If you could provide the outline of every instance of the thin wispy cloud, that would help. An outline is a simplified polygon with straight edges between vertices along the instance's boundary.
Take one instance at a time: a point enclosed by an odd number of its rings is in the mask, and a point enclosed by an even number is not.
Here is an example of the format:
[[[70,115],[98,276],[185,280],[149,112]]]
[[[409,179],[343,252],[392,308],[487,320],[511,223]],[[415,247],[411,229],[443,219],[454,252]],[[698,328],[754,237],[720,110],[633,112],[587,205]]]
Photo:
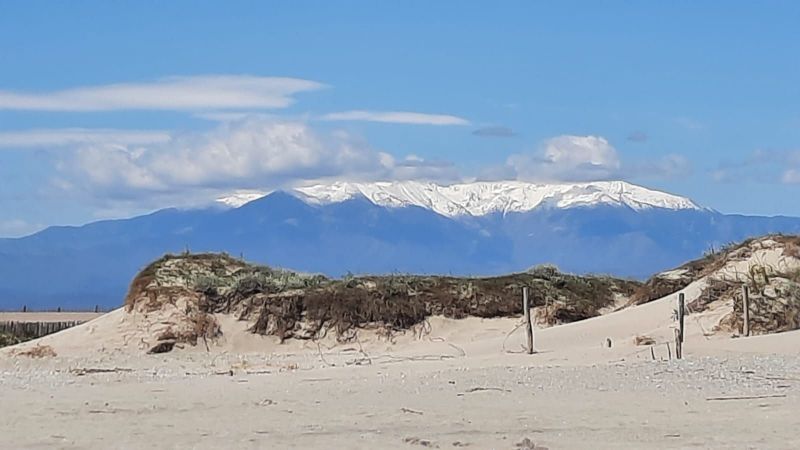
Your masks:
[[[513,137],[517,135],[511,128],[500,126],[488,126],[486,127],[478,128],[472,132],[473,135],[481,137]]]
[[[322,116],[320,119],[330,121],[363,121],[388,123],[443,126],[466,125],[470,123],[467,119],[452,115],[419,113],[415,112],[393,111],[378,111],[353,110],[349,111],[330,113]]]
[[[172,137],[168,131],[152,130],[91,129],[77,128],[61,128],[59,129],[34,129],[18,131],[0,132],[0,148],[28,148],[57,147],[90,144],[142,145],[167,142]]]
[[[295,94],[322,89],[324,85],[314,81],[294,78],[227,75],[207,75],[203,76],[171,77],[150,82],[124,83],[80,87],[48,92],[0,91],[0,110],[78,111],[145,110],[171,110],[175,111],[243,109],[271,109],[287,107],[293,103]]]
[[[761,149],[753,152],[744,159],[737,161],[727,161],[720,164],[714,169],[710,171],[710,175],[713,180],[720,183],[732,183],[755,182],[769,184],[778,182],[785,184],[800,184],[800,150],[769,150]]]
[[[204,112],[192,114],[193,117],[214,122],[234,122],[244,120],[250,117],[260,117],[264,114],[256,114],[249,112],[240,112],[236,111],[224,112],[218,112]]]

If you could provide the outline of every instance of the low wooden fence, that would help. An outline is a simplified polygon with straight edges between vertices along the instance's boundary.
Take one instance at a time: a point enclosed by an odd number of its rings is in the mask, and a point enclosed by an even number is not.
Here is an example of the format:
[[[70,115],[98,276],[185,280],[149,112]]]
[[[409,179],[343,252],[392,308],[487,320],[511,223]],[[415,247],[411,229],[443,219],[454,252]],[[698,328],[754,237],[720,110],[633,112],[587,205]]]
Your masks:
[[[83,323],[83,321],[40,322],[31,322],[7,321],[5,322],[0,322],[0,334],[5,334],[13,336],[21,340],[27,340],[34,339],[63,330]]]

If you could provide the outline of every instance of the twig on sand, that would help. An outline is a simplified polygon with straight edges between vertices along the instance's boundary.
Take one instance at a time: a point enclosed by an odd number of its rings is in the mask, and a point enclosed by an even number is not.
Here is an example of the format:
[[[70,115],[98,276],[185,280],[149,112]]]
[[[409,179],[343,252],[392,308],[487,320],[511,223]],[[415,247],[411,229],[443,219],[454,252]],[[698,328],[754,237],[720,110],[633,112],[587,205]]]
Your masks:
[[[393,363],[397,363],[409,361],[441,361],[450,359],[454,359],[455,357],[451,355],[427,355],[411,356],[407,357],[390,355],[386,354],[377,356],[376,358],[384,358],[387,360],[382,362],[384,364]]]
[[[127,368],[76,368],[70,369],[70,373],[71,373],[77,376],[83,376],[88,374],[103,373],[133,372],[133,369]]]
[[[321,345],[319,341],[317,341],[318,354],[320,359],[325,365],[330,367],[335,365],[329,363],[324,357],[323,353],[321,349]]]
[[[708,401],[715,401],[738,400],[763,399],[768,398],[784,398],[788,395],[784,394],[769,394],[767,395],[740,396],[716,397],[710,397],[705,399]]]
[[[360,354],[362,355],[362,358],[352,361],[351,364],[359,365],[363,365],[364,362],[366,362],[370,365],[372,365],[372,359],[369,354],[365,352],[361,343],[358,337],[358,334],[356,334],[356,342],[358,345]]]
[[[108,410],[89,410],[88,413],[91,414],[114,414],[119,410],[114,409],[110,409]]]
[[[459,357],[464,357],[466,356],[466,352],[460,347],[448,342],[443,338],[439,337],[434,337],[429,339],[433,342],[443,342],[447,345],[456,350],[460,353]]]
[[[524,346],[522,351],[513,351],[506,349],[506,343],[510,336],[518,329],[524,325],[525,325],[525,322],[521,321],[520,323],[515,326],[512,330],[507,333],[502,344],[502,349],[507,353],[524,353],[525,351]]]
[[[466,390],[465,392],[457,394],[459,396],[463,396],[464,394],[477,392],[488,391],[511,392],[511,390],[502,388],[494,387],[474,387]]]
[[[423,415],[424,413],[420,411],[415,410],[403,407],[401,410],[402,412],[407,413],[419,415]]]

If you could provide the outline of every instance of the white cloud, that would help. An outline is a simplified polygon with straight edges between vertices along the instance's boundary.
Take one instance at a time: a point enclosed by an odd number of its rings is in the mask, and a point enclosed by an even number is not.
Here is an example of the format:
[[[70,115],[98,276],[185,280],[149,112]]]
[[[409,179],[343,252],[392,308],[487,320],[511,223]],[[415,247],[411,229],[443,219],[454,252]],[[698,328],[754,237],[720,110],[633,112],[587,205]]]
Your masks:
[[[82,144],[104,144],[139,145],[165,142],[170,139],[170,133],[165,131],[153,130],[90,129],[76,128],[63,128],[61,129],[35,129],[20,131],[0,132],[0,148],[31,148],[72,146]]]
[[[40,224],[33,224],[21,219],[10,219],[8,220],[0,220],[0,237],[20,237],[28,235],[38,231],[44,228],[44,226]]]
[[[151,82],[113,84],[81,87],[50,92],[38,93],[11,91],[0,91],[0,110],[83,111],[135,110],[174,110],[247,109],[256,108],[265,109],[286,107],[293,103],[292,95],[322,88],[322,84],[304,79],[234,75],[208,75],[206,76],[170,77]]]
[[[414,178],[437,179],[457,176],[451,164],[411,157],[399,160],[386,153],[374,150],[365,142],[341,131],[323,135],[317,133],[303,122],[284,122],[260,118],[252,118],[242,122],[227,123],[210,132],[177,135],[166,142],[143,146],[110,144],[80,146],[72,158],[61,165],[66,175],[72,175],[66,185],[82,186],[88,191],[119,198],[133,198],[155,194],[173,195],[182,192],[193,195],[202,190],[259,189],[272,188],[304,180],[344,177],[355,179],[405,179]]]
[[[445,126],[450,125],[467,125],[471,122],[463,118],[451,115],[433,114],[429,114],[413,112],[391,111],[374,111],[354,110],[349,111],[330,113],[322,116],[322,120],[335,121],[363,121],[404,124],[431,125]]]
[[[658,159],[629,162],[623,162],[618,152],[605,138],[597,136],[585,136],[561,135],[544,141],[539,149],[531,153],[516,154],[509,156],[504,166],[488,168],[481,176],[488,179],[507,178],[543,182],[573,182],[630,179],[660,179],[684,177],[691,173],[691,164],[683,155],[668,154]]]
[[[528,154],[518,154],[512,155],[507,159],[506,166],[518,179],[536,181],[592,181],[612,178],[617,176],[621,165],[616,149],[604,138],[595,136],[581,136],[563,135],[546,140],[538,151]]]

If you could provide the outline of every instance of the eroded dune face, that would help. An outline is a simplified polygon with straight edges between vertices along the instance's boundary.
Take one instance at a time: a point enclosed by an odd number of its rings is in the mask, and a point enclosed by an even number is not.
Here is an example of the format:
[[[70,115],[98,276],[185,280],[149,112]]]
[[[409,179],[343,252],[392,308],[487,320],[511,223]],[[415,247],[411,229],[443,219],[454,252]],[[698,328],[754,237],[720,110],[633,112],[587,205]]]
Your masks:
[[[713,309],[719,318],[712,331],[738,334],[742,332],[743,320],[743,287],[747,287],[750,304],[750,330],[752,334],[765,334],[800,329],[800,237],[776,235],[753,239],[712,252],[703,258],[657,275],[648,280],[632,297],[632,303],[643,304],[663,297],[693,284],[703,285],[691,298],[687,298],[687,313],[701,316]]]
[[[544,319],[554,323],[574,321],[596,316],[605,308],[630,295],[639,283],[605,277],[582,277],[560,273],[551,267],[537,268],[525,273],[489,278],[465,278],[403,275],[350,277],[340,280],[331,280],[326,277],[251,265],[224,255],[205,255],[166,256],[150,265],[135,278],[125,302],[126,315],[140,323],[139,328],[148,330],[139,339],[150,352],[166,352],[177,346],[205,344],[221,336],[219,316],[233,317],[247,325],[247,330],[254,334],[274,336],[280,339],[315,339],[332,335],[340,341],[353,340],[358,329],[368,328],[389,334],[422,324],[428,317],[436,315],[454,318],[519,316],[522,312],[520,296],[522,286],[532,286],[532,305],[548,306]]]

